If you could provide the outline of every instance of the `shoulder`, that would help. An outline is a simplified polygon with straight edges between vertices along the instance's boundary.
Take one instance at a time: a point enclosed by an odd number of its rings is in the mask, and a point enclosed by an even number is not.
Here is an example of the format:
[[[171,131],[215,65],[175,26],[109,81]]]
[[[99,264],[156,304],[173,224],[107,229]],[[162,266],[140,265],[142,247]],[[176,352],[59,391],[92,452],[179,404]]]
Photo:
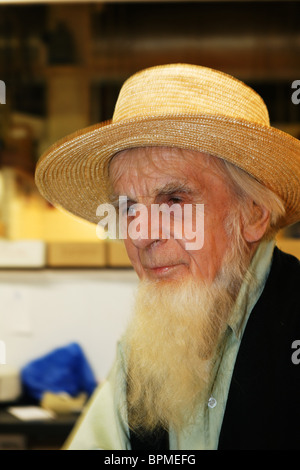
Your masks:
[[[273,255],[269,274],[262,292],[251,314],[249,324],[258,324],[261,328],[265,329],[265,334],[272,334],[275,336],[287,335],[288,338],[300,329],[300,261],[295,257],[285,253],[275,247]]]
[[[267,295],[272,295],[286,303],[290,301],[294,302],[296,300],[300,301],[300,261],[295,257],[282,251],[275,247],[270,271],[264,290]]]
[[[275,246],[274,251],[273,258],[273,262],[277,263],[283,267],[287,267],[291,268],[300,278],[300,260],[296,257],[293,255],[286,253],[278,248],[279,247]]]

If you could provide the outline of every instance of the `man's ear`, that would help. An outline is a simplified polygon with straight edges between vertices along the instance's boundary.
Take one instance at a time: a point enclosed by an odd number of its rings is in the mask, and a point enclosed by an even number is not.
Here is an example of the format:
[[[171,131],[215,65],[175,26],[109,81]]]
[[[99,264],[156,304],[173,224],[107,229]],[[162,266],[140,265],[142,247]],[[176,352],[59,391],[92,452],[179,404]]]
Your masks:
[[[249,214],[248,220],[243,222],[242,232],[244,239],[249,243],[254,243],[259,241],[264,235],[267,229],[269,223],[270,217],[270,213],[265,207],[259,206],[253,201]]]

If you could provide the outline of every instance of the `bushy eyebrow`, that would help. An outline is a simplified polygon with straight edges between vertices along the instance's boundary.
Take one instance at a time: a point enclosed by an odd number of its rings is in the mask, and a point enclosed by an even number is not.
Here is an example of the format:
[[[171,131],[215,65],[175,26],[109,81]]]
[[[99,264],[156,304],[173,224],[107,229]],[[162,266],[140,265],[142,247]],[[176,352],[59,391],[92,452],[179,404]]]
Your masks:
[[[194,192],[189,186],[187,183],[170,182],[172,183],[168,183],[162,187],[156,188],[153,192],[153,196],[163,196],[170,195],[178,193],[191,194],[195,193]]]

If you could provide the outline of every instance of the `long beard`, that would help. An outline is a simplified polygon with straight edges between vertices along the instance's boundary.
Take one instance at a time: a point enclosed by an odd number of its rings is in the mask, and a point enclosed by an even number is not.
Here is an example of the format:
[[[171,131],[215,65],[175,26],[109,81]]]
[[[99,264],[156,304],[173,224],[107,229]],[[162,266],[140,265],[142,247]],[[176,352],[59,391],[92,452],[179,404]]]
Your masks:
[[[128,393],[127,398],[129,427],[136,432],[151,432],[158,428],[172,428],[176,431],[192,422],[200,402],[208,399],[210,375],[216,353],[220,345],[249,260],[245,253],[243,262],[236,268],[236,254],[232,249],[224,261],[222,268],[212,284],[208,285],[190,280],[184,282],[155,282],[145,281],[140,284],[137,295],[134,315],[125,336],[128,358]]]

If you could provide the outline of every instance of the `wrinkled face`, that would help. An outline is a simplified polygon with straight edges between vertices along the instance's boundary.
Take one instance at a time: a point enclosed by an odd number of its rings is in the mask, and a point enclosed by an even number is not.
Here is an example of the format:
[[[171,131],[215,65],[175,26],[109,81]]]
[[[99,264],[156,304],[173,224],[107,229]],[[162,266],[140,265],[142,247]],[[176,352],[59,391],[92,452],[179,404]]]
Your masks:
[[[183,280],[189,277],[210,282],[214,279],[221,266],[223,258],[230,246],[230,239],[225,228],[226,218],[234,206],[233,196],[226,181],[217,172],[211,162],[212,157],[199,152],[163,147],[149,147],[124,150],[115,156],[110,165],[110,177],[115,198],[127,196],[127,206],[125,210],[128,226],[138,217],[143,236],[133,237],[128,233],[124,240],[128,255],[140,279],[159,280]],[[172,217],[167,237],[161,234],[166,233],[161,226],[151,231],[153,220],[150,215],[152,204],[166,204],[170,207],[174,204],[179,204],[184,215],[185,204],[192,208],[189,225],[195,233],[203,228],[197,217],[197,207],[204,208],[204,242],[200,249],[195,242],[195,249],[187,248],[186,229],[182,228],[182,237],[177,237],[178,222]],[[134,204],[141,204],[148,209],[147,216],[130,209]],[[181,224],[188,221],[182,216]]]

